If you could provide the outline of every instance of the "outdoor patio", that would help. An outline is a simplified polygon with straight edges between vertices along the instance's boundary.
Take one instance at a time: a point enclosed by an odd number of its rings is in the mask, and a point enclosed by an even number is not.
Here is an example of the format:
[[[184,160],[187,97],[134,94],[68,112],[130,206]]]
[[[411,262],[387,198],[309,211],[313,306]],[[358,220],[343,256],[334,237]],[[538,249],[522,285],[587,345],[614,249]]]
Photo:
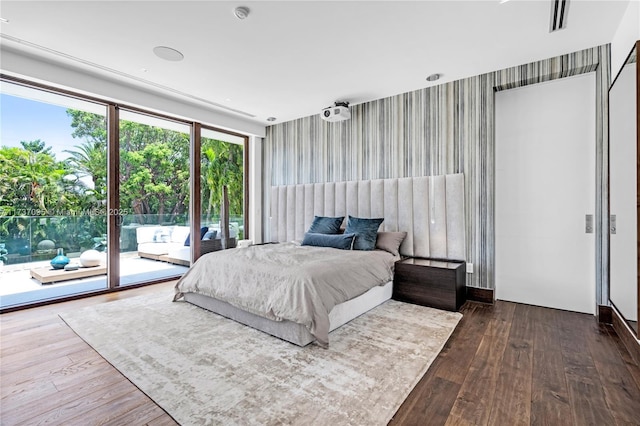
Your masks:
[[[106,289],[107,285],[106,270],[106,251],[107,238],[100,227],[106,223],[106,216],[50,216],[46,217],[26,216],[0,216],[0,222],[5,227],[0,229],[0,309],[7,308]],[[124,287],[144,282],[179,277],[187,271],[190,263],[190,229],[187,222],[158,224],[159,218],[153,215],[146,215],[142,224],[135,222],[133,217],[128,217],[121,227],[119,239],[120,261],[120,286]],[[221,249],[219,218],[202,219],[208,225],[201,229],[201,254]],[[59,249],[74,264],[79,266],[74,271],[54,270],[50,263]],[[235,217],[230,224],[230,247],[235,247],[238,237],[243,235],[244,228],[241,217]],[[80,256],[92,250],[102,259],[99,266],[91,267],[80,265]]]
[[[106,288],[106,275],[99,275],[85,278],[60,281],[48,284],[40,284],[36,279],[31,277],[30,269],[34,268],[45,267],[49,265],[49,261],[38,261],[12,265],[0,266],[0,308],[4,308],[99,290]],[[125,286],[147,281],[180,276],[186,272],[188,267],[160,261],[141,258],[134,252],[122,254],[120,262],[120,285]]]

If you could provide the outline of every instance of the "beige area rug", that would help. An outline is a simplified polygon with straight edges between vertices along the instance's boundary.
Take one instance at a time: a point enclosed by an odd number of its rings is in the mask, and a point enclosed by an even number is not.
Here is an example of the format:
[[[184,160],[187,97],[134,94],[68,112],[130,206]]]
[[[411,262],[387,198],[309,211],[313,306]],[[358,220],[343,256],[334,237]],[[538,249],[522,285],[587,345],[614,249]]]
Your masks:
[[[184,302],[171,302],[171,294],[164,293],[153,296],[142,296],[98,305],[60,315],[69,326],[101,355],[182,425],[386,425],[440,351],[462,317],[460,313],[447,312],[390,300],[331,333],[329,350],[313,344],[301,348]]]

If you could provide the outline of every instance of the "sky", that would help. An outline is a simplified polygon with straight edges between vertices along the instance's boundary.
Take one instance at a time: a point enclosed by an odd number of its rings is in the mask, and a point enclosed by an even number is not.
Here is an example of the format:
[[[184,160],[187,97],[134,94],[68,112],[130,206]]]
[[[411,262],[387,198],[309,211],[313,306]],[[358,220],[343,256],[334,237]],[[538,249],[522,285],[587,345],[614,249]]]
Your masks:
[[[20,141],[31,141],[39,139],[45,142],[45,147],[51,147],[59,162],[71,156],[65,150],[75,151],[77,146],[83,143],[83,139],[72,138],[71,118],[66,113],[68,108],[78,109],[100,114],[106,113],[106,108],[100,105],[6,83],[0,96],[0,146],[15,147],[21,147]],[[120,118],[189,134],[190,130],[187,125],[132,112],[121,111]],[[245,143],[243,138],[203,129],[202,136],[241,144]]]
[[[8,95],[3,93],[0,97],[0,146],[20,147],[20,141],[30,141],[39,139],[45,142],[47,147],[52,147],[52,151],[56,154],[56,159],[59,161],[69,157],[65,150],[75,150],[75,146],[82,143],[82,139],[72,138],[71,118],[66,113],[67,108],[60,106]]]

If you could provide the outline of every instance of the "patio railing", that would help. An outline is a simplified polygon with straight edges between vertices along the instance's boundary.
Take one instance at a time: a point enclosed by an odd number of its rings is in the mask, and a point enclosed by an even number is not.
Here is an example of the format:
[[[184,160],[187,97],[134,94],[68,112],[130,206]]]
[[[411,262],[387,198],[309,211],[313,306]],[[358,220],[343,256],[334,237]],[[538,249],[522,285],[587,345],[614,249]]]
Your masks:
[[[52,259],[56,255],[57,249],[62,248],[65,254],[70,258],[79,257],[84,250],[94,249],[100,251],[105,251],[107,247],[107,215],[92,214],[87,215],[53,216],[0,216],[0,264],[17,264],[48,260]],[[188,225],[187,215],[177,216],[172,216],[172,221],[166,222],[167,215],[128,215],[122,217],[122,224],[120,232],[120,253],[137,251],[136,229],[141,226],[158,225]],[[236,227],[237,239],[243,239],[244,222],[242,216],[231,216],[230,220]],[[219,223],[219,217],[203,217],[200,222],[205,226]]]

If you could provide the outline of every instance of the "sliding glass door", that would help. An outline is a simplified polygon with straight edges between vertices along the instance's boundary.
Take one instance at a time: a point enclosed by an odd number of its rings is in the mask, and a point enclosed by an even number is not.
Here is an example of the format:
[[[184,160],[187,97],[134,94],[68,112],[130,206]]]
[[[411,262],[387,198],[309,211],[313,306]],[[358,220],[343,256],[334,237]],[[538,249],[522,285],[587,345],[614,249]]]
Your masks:
[[[190,259],[189,204],[189,163],[190,125],[135,112],[121,110],[119,125],[119,211],[114,213],[120,215],[120,286],[180,276],[186,271]]]
[[[226,247],[235,247],[237,241],[245,238],[246,232],[245,209],[245,152],[246,138],[207,128],[202,128],[201,135],[201,208],[200,221],[203,231],[208,231],[208,234],[204,234],[205,241],[209,239],[221,240],[221,218],[223,199],[223,187],[227,188],[229,208],[229,233]],[[221,246],[215,242],[205,242],[202,246],[202,252],[206,252]]]
[[[4,311],[53,300],[180,277],[189,267],[195,246],[202,249],[195,257],[220,245],[221,229],[220,222],[223,188],[228,191],[230,227],[228,248],[247,236],[247,137],[191,122],[186,122],[2,75],[0,79],[1,126],[0,155],[0,310]],[[190,233],[192,221],[198,232]]]
[[[0,308],[44,301],[107,288],[105,247],[104,243],[107,231],[106,218],[106,106],[63,95],[2,81],[0,88],[1,119],[0,168]],[[93,258],[92,266],[85,266],[81,263],[87,256]]]

